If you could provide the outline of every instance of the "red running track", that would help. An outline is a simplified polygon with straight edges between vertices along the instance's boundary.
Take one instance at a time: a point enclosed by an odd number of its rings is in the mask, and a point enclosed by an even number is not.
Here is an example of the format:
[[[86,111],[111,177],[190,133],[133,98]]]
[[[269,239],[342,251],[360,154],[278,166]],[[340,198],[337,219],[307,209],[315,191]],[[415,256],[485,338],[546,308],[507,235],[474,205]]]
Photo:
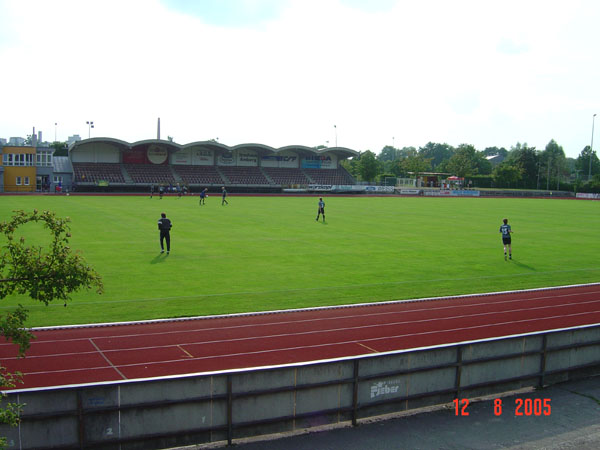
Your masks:
[[[347,357],[476,340],[600,323],[600,283],[570,287],[412,301],[258,314],[97,326],[84,326],[33,330],[36,336],[25,358],[18,358],[16,345],[8,343],[0,344],[0,363],[12,371],[22,371],[24,384],[17,385],[18,389],[125,380],[287,364]]]

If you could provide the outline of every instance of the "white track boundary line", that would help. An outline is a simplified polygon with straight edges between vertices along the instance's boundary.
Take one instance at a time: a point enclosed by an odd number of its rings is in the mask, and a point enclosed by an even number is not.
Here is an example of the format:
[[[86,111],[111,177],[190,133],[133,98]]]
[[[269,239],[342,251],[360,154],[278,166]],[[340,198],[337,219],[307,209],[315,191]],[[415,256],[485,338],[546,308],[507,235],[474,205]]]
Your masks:
[[[279,310],[250,312],[230,314],[186,317],[161,319],[155,319],[135,321],[111,322],[107,323],[87,324],[65,325],[31,328],[30,331],[43,331],[71,329],[134,325],[187,321],[216,319],[234,317],[242,317],[273,314],[289,313],[362,307],[369,306],[375,306],[403,303],[408,303],[456,299],[511,294],[564,289],[592,286],[600,286],[600,282],[561,286],[516,290],[502,291],[487,293],[466,294],[462,295],[437,297],[429,297],[417,299],[395,300],[381,302],[363,303],[340,305]]]

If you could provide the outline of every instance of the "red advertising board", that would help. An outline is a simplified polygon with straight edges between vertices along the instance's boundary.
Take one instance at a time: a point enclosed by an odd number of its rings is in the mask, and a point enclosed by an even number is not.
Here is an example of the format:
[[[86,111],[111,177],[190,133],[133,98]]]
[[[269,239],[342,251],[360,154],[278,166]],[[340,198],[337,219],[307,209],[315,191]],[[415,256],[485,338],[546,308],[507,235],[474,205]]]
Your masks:
[[[137,148],[123,152],[122,159],[124,164],[147,164],[148,162],[146,155],[146,148]]]

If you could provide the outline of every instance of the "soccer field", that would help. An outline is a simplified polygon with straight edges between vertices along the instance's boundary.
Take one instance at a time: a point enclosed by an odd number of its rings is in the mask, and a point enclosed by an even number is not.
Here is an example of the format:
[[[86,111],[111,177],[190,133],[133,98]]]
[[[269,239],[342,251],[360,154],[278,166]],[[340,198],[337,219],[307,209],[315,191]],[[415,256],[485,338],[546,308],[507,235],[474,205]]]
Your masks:
[[[228,206],[221,206],[220,196],[210,196],[201,208],[197,196],[180,198],[171,195],[162,199],[139,196],[0,196],[0,219],[6,220],[14,209],[47,209],[71,218],[71,247],[78,250],[102,276],[106,291],[101,296],[90,290],[76,293],[65,309],[61,302],[45,306],[20,295],[7,298],[0,305],[4,312],[20,302],[30,310],[29,326],[119,321],[297,308],[508,290],[600,281],[600,202],[547,199],[419,198],[384,197],[325,197],[326,223],[315,222],[318,197],[258,197],[230,195]],[[164,211],[173,223],[170,255],[159,254],[157,220]],[[504,262],[499,226],[506,216],[513,229],[513,261]],[[30,242],[41,243],[46,238],[41,226],[29,225],[23,231]]]

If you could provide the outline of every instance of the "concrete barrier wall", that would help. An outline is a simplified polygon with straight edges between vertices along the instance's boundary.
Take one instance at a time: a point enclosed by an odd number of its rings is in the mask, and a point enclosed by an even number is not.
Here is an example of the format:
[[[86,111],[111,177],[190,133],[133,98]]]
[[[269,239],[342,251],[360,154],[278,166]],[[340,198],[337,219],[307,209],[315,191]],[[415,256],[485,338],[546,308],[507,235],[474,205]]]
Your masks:
[[[556,383],[581,375],[600,374],[600,326],[588,327],[458,344],[318,363],[150,380],[37,390],[21,390],[10,393],[7,400],[26,404],[19,428],[0,427],[0,434],[8,437],[9,448],[30,449],[61,448],[150,449],[222,441],[350,421],[382,414],[450,402],[454,399],[495,394],[518,388]]]

